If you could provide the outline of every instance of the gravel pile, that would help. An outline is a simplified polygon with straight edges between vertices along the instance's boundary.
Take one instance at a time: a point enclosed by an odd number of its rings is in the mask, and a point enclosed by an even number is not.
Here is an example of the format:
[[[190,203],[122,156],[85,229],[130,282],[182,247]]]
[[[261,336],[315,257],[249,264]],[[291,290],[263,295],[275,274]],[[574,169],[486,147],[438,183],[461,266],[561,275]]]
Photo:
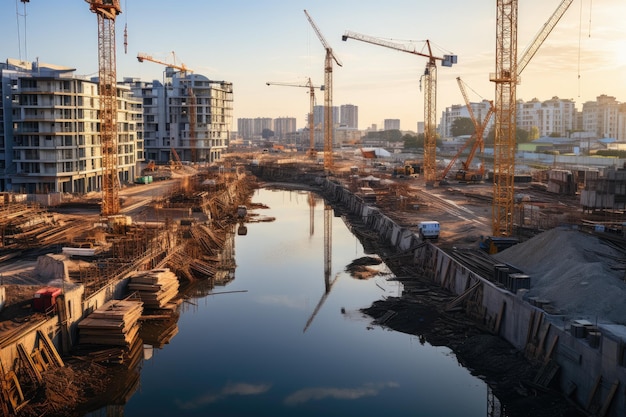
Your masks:
[[[537,297],[547,300],[569,318],[589,320],[593,323],[612,323],[626,325],[626,288],[624,264],[626,257],[623,251],[595,236],[571,229],[557,228],[545,232],[527,241],[509,248],[493,256],[498,260],[516,267],[531,277],[531,287],[527,297]]]

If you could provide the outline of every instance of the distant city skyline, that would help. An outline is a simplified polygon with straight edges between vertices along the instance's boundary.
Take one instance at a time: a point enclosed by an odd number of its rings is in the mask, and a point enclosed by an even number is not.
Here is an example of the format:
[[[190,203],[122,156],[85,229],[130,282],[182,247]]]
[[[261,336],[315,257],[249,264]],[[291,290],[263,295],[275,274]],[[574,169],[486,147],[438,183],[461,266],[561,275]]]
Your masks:
[[[144,52],[171,63],[181,63],[212,80],[225,80],[233,83],[235,101],[233,119],[262,115],[274,118],[294,116],[302,127],[310,104],[306,89],[268,88],[266,81],[293,82],[304,81],[310,77],[314,84],[321,85],[324,79],[324,48],[302,11],[307,10],[343,65],[334,67],[333,106],[351,103],[359,107],[359,129],[374,125],[382,126],[384,119],[400,119],[404,130],[414,130],[423,119],[423,93],[420,89],[420,78],[426,63],[424,58],[353,40],[341,41],[341,34],[349,30],[380,38],[430,40],[436,54],[455,53],[459,62],[451,68],[438,67],[437,117],[446,106],[464,103],[455,79],[460,76],[468,86],[471,100],[492,99],[495,88],[488,75],[495,71],[495,1],[468,2],[451,0],[427,4],[406,0],[390,0],[382,5],[376,0],[363,0],[359,3],[337,0],[279,2],[275,0],[210,3],[201,2],[183,7],[171,2],[134,0],[121,2],[124,9],[117,22],[117,59],[118,81],[128,76],[147,81],[163,79],[163,66],[136,60],[137,53]],[[528,101],[536,98],[543,101],[556,97],[575,100],[577,108],[603,94],[626,100],[626,27],[621,21],[626,12],[626,3],[622,0],[581,0],[573,3],[523,73],[516,97]],[[68,2],[61,5],[49,2],[16,2],[14,8],[8,6],[0,17],[0,35],[3,57],[43,62],[76,68],[78,74],[97,75],[97,20],[85,2]],[[561,1],[528,0],[519,3],[518,54],[522,52]],[[124,26],[128,27],[128,54],[124,53]],[[316,92],[316,104],[323,104],[323,91]],[[71,22],[67,30],[58,30],[59,22]]]

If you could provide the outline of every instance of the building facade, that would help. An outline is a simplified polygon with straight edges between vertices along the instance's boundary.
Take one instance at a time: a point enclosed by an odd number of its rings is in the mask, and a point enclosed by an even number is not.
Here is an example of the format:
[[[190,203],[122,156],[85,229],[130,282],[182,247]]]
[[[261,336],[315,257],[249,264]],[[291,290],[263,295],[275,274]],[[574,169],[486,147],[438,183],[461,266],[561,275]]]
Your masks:
[[[314,105],[314,126],[321,126],[323,130],[324,122],[324,105]],[[333,106],[331,110],[333,119],[333,127],[339,125],[340,120],[339,115],[339,107]]]
[[[547,136],[556,136],[567,137],[573,132],[582,128],[580,121],[580,114],[577,110],[574,101],[570,99],[561,99],[556,96],[549,100],[543,101],[536,99],[526,102],[519,99],[516,104],[517,114],[517,127],[535,134],[535,138]],[[439,133],[443,138],[451,137],[451,126],[457,118],[471,118],[466,105],[452,105],[444,110],[439,127]],[[470,103],[476,122],[481,123],[486,118],[492,103],[487,100],[477,103]],[[486,126],[485,133],[491,131],[496,119],[492,116]],[[597,118],[589,119],[589,124],[593,129],[597,129],[596,122]]]
[[[167,66],[165,73],[165,84],[155,81],[148,83],[132,79],[125,79],[124,83],[128,84],[135,94],[141,97],[145,107],[144,118],[146,133],[145,145],[146,159],[163,163],[173,160],[173,154],[178,154],[181,160],[196,163],[211,163],[219,160],[227,147],[232,123],[233,99],[233,84],[225,81],[213,81],[202,75],[188,72],[181,72]]]
[[[599,138],[613,138],[622,141],[626,140],[625,132],[623,131],[624,119],[626,114],[624,106],[613,97],[605,95],[597,96],[596,102],[584,102],[582,108],[582,129],[586,132],[593,132]]]
[[[101,190],[103,172],[101,142],[99,133],[99,100],[97,80],[74,76],[74,69],[39,63],[27,63],[9,59],[5,64],[0,64],[2,95],[0,114],[3,129],[0,133],[1,153],[0,186],[2,190],[29,194],[48,193],[83,193]],[[139,162],[143,161],[142,112],[142,101],[134,96],[128,86],[118,85],[117,91],[118,111],[117,164],[120,183],[133,182],[138,172]]]
[[[238,118],[237,123],[239,136],[245,140],[260,140],[264,129],[274,130],[273,118],[266,118],[258,117],[256,118]]]
[[[383,129],[386,130],[400,130],[400,119],[384,119],[383,122]]]
[[[282,141],[286,141],[289,135],[296,132],[296,118],[290,117],[284,117],[280,118],[277,118],[273,120],[274,126],[274,136],[275,140]]]
[[[457,104],[449,107],[443,111],[438,131],[439,135],[443,138],[447,138],[451,137],[452,126],[455,120],[461,118],[470,118],[470,114],[466,105],[461,105]],[[487,115],[491,106],[491,102],[487,100],[484,100],[480,102],[471,102],[470,105],[477,123],[482,123]],[[494,117],[491,117],[485,130],[485,133],[489,131],[493,125],[494,121]],[[418,133],[423,133],[423,127],[418,124]]]
[[[537,137],[554,136],[567,137],[570,133],[576,129],[577,113],[574,102],[569,99],[560,99],[554,96],[552,99],[542,102],[535,98],[528,102],[518,101],[517,106],[517,127],[530,132],[536,131]]]
[[[353,129],[358,129],[358,106],[350,104],[340,105],[340,114],[339,125],[346,128]]]

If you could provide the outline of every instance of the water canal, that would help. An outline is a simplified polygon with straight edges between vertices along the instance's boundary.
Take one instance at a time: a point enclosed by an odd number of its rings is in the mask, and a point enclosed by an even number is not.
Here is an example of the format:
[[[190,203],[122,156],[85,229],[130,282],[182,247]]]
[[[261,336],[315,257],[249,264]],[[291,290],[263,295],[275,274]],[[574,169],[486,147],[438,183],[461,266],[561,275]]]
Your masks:
[[[339,217],[332,217],[332,254],[329,280],[324,276],[324,203],[317,197],[312,208],[307,192],[260,189],[253,197],[253,202],[268,205],[267,209],[253,210],[256,215],[276,218],[271,222],[247,223],[247,235],[235,235],[234,246],[236,266],[234,279],[227,285],[193,297],[183,304],[176,335],[142,361],[138,386],[120,411],[127,417],[140,416],[408,416],[487,416],[488,390],[484,382],[470,374],[448,349],[420,343],[418,338],[372,325],[372,320],[358,311],[382,297],[398,295],[401,290],[384,265],[377,266],[379,273],[368,279],[355,279],[344,269],[353,261],[369,255]],[[104,409],[89,415],[104,415]]]

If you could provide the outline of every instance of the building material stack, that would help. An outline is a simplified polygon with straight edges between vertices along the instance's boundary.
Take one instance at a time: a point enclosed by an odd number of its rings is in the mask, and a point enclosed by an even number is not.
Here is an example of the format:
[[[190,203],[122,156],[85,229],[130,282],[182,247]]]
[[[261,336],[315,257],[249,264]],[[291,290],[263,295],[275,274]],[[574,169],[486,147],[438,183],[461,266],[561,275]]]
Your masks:
[[[139,272],[130,277],[128,289],[137,293],[144,305],[145,309],[162,309],[167,308],[171,301],[178,293],[179,284],[177,276],[167,268],[157,269],[147,271]]]
[[[115,346],[130,347],[137,336],[139,328],[139,319],[143,310],[143,302],[136,300],[111,300],[82,320],[78,323],[79,333],[79,341],[81,345],[110,345]]]

